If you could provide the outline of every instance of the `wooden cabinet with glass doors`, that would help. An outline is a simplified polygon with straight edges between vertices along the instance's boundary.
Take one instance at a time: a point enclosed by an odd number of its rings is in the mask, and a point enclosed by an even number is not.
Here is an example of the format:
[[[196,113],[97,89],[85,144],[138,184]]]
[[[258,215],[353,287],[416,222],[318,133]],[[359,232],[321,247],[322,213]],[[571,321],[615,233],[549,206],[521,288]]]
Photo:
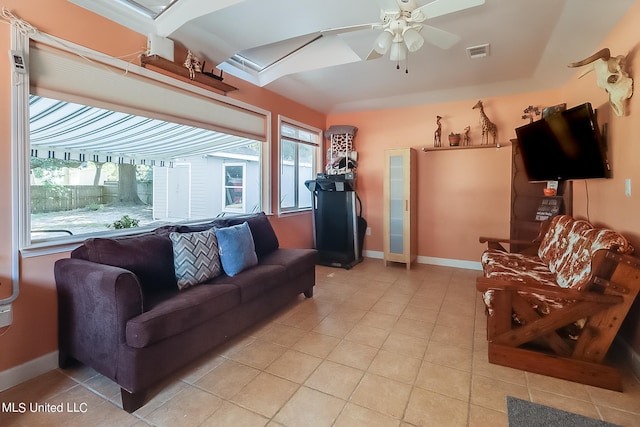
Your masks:
[[[417,222],[416,173],[416,150],[411,148],[385,150],[385,157],[383,199],[384,206],[383,215],[384,258],[386,266],[391,262],[404,263],[409,270],[417,255],[417,249],[416,226]]]

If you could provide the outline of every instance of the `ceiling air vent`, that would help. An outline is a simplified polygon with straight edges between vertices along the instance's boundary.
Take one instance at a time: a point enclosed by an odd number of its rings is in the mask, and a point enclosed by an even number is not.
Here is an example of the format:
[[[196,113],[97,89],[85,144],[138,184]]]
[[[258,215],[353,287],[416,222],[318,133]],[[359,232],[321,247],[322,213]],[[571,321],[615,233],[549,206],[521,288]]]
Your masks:
[[[482,44],[484,45],[480,45],[466,48],[468,56],[473,59],[476,58],[480,58],[484,57],[489,56],[490,48],[489,44]]]

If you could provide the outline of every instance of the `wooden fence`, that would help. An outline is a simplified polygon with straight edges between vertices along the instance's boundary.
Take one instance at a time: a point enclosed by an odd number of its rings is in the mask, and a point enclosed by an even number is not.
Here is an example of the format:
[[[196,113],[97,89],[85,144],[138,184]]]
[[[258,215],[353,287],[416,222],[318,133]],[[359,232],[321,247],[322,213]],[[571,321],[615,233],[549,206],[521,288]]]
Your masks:
[[[105,184],[100,186],[86,185],[31,185],[31,213],[38,213],[62,211],[88,207],[86,206],[108,204],[117,200],[118,186],[118,182],[105,182]],[[138,182],[138,195],[143,202],[150,205],[152,204],[152,181]]]

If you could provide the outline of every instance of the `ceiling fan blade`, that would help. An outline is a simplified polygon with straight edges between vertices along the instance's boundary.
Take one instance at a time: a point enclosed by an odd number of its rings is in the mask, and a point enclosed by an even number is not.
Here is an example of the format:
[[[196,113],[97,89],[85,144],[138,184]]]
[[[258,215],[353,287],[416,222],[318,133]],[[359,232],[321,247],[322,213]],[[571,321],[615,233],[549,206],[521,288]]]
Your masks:
[[[381,24],[377,22],[375,23],[361,24],[357,25],[342,27],[334,28],[320,31],[321,35],[325,36],[341,34],[350,32],[363,30],[370,29],[381,28]]]
[[[383,55],[379,53],[374,49],[373,48],[365,59],[366,60],[378,59],[379,58],[383,56]]]
[[[437,0],[415,9],[421,11],[427,19],[445,15],[467,9],[473,7],[483,5],[486,0]]]
[[[400,9],[397,0],[378,0],[377,2],[381,10],[391,12],[398,11],[399,13]]]
[[[423,28],[420,32],[423,36],[426,41],[442,49],[448,49],[455,45],[461,38],[457,35],[449,32],[427,25],[422,24]]]

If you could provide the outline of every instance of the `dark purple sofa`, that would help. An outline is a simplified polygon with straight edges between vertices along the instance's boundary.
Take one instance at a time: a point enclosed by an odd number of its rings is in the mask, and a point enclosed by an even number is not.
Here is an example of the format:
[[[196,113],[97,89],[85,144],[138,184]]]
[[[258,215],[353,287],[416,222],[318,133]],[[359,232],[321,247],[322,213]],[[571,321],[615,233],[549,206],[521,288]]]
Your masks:
[[[151,388],[172,373],[290,302],[302,292],[307,297],[312,297],[315,280],[316,251],[312,249],[297,249],[281,248],[267,217],[262,213],[245,217],[221,218],[207,224],[195,226],[164,226],[149,233],[113,239],[92,238],[73,251],[70,258],[57,261],[54,269],[58,296],[59,318],[59,365],[64,368],[77,361],[91,367],[120,385],[123,408],[128,412],[133,412],[145,403]],[[200,231],[214,226],[219,228],[244,222],[248,222],[254,241],[258,264],[232,277],[223,274],[203,284],[179,290],[176,283],[170,232]]]

